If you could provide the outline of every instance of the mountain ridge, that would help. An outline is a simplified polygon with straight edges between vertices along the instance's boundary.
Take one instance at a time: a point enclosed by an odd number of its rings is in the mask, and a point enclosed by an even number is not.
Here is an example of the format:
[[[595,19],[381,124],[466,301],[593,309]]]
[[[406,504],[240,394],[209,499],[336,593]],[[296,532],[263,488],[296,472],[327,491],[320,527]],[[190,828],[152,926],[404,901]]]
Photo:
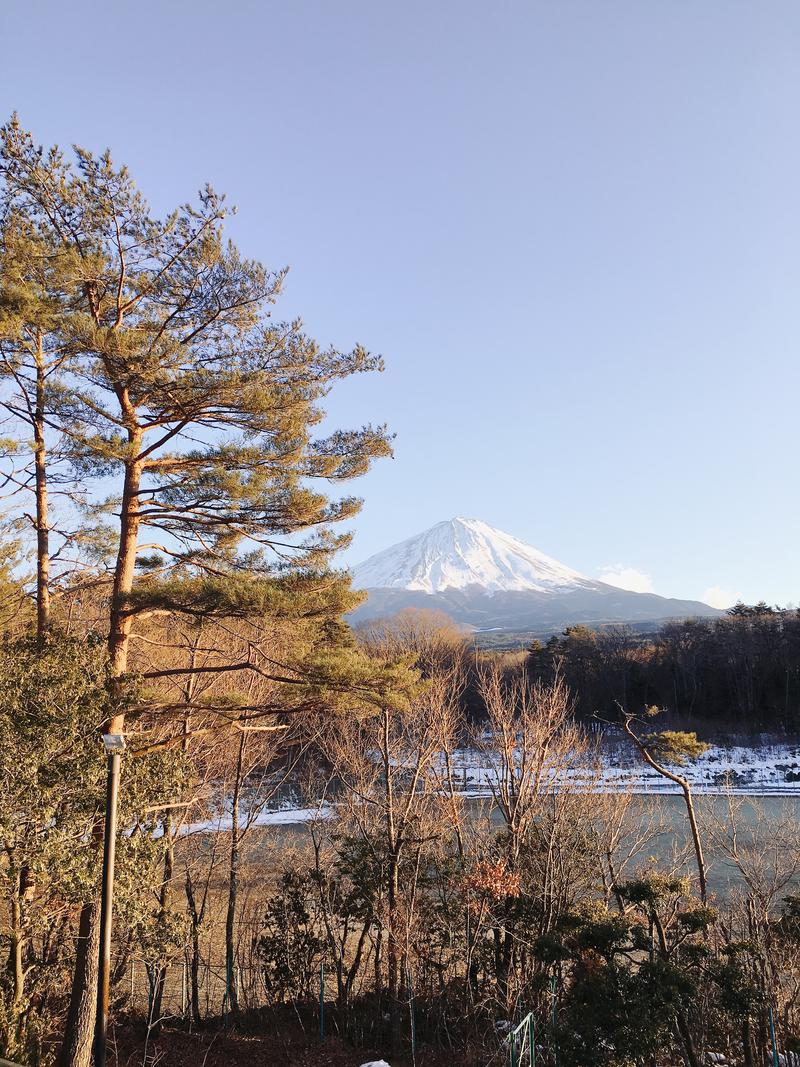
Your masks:
[[[354,623],[412,607],[444,611],[456,621],[475,630],[556,630],[575,623],[594,625],[631,622],[660,622],[690,616],[717,616],[722,612],[698,601],[662,597],[657,594],[628,591],[587,577],[518,539],[479,520],[459,517],[439,523],[372,556],[351,569],[354,588],[367,590],[368,600],[352,613]]]

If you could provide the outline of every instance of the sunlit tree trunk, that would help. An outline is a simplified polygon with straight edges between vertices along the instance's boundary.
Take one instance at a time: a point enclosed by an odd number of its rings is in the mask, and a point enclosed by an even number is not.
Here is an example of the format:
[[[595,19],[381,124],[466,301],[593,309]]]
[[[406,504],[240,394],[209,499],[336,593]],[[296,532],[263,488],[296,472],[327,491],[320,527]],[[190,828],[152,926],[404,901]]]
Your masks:
[[[190,870],[187,870],[185,886],[191,926],[190,988],[190,999],[191,1015],[194,1025],[198,1026],[202,1025],[203,1019],[200,1001],[200,983],[199,979],[201,959],[200,942],[200,929],[204,916],[206,904],[206,896],[204,892],[202,903],[198,905]]]
[[[79,921],[75,968],[73,974],[71,997],[59,1061],[59,1067],[90,1067],[92,1056],[97,993],[99,938],[100,931],[98,902],[92,902],[82,905]]]
[[[38,332],[35,362],[36,370],[35,402],[33,416],[35,479],[37,558],[37,640],[40,646],[44,644],[51,626],[50,587],[49,508],[47,477],[47,453],[45,435],[45,368],[42,335]]]
[[[174,866],[174,842],[172,812],[167,811],[164,824],[165,846],[162,883],[159,894],[159,918],[163,921],[168,916],[171,904]],[[156,1034],[161,1030],[163,1000],[167,975],[167,963],[162,963],[157,972],[155,981],[151,1017],[151,1031]]]
[[[226,914],[225,939],[226,959],[226,987],[228,1012],[235,1018],[240,1012],[237,984],[235,980],[235,927],[240,856],[239,810],[240,804],[246,734],[242,731],[238,749],[232,803],[231,844],[229,866],[228,895]]]
[[[141,483],[142,468],[140,462],[131,462],[126,467],[121,510],[119,547],[114,576],[108,644],[111,673],[109,684],[109,717],[105,728],[108,733],[122,733],[124,729],[124,675],[126,671],[132,619],[128,602],[133,585],[140,519],[138,495]],[[95,1026],[98,973],[99,929],[100,914],[97,902],[85,903],[82,909],[75,967],[70,1001],[59,1067],[89,1067]],[[129,428],[129,440],[132,453],[137,456],[141,446],[141,432],[133,424]],[[98,853],[102,846],[103,834],[102,822],[96,822],[93,834]],[[123,410],[127,400],[123,393]]]

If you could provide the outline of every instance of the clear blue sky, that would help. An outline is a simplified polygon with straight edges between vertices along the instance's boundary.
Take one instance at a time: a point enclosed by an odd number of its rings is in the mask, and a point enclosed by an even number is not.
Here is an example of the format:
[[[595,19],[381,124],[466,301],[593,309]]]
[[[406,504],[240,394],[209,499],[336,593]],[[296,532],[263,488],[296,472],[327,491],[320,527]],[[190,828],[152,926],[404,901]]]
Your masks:
[[[358,340],[387,357],[386,374],[347,386],[330,404],[337,422],[387,421],[397,435],[395,460],[383,462],[358,487],[367,500],[348,559],[355,560],[453,514],[481,517],[594,577],[615,565],[643,573],[662,594],[700,597],[709,587],[778,603],[800,602],[800,481],[797,413],[800,376],[800,4],[765,0],[522,0],[489,4],[482,0],[323,0],[64,2],[5,0],[1,13],[0,107],[5,116],[15,108],[40,141],[111,148],[132,170],[156,209],[165,210],[209,180],[239,206],[232,234],[249,254],[291,269],[283,314],[301,314],[319,339],[347,346]]]

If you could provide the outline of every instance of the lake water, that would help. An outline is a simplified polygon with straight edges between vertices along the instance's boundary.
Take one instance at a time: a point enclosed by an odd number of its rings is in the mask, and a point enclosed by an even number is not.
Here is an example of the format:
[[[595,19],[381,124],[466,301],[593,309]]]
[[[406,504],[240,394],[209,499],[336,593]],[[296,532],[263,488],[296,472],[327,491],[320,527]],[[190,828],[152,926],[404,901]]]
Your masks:
[[[800,796],[730,796],[715,794],[695,797],[695,808],[704,843],[710,892],[721,898],[728,897],[733,888],[743,884],[743,873],[721,845],[730,837],[725,827],[730,825],[731,813],[735,813],[737,849],[743,863],[749,870],[758,854],[766,866],[767,876],[776,878],[796,859],[800,862]],[[671,868],[681,853],[691,848],[691,838],[683,797],[674,795],[642,794],[632,798],[628,818],[644,825],[653,825],[653,832],[634,863],[644,865],[653,856],[659,869]],[[301,844],[307,838],[310,809],[297,808],[268,813],[259,822],[271,826],[268,835],[274,843],[281,842],[288,846]],[[489,819],[498,826],[500,818],[486,798],[471,798],[466,801],[467,809],[474,819]],[[800,881],[796,876],[778,896],[800,891]],[[694,858],[692,852],[685,860],[682,870],[695,874]]]

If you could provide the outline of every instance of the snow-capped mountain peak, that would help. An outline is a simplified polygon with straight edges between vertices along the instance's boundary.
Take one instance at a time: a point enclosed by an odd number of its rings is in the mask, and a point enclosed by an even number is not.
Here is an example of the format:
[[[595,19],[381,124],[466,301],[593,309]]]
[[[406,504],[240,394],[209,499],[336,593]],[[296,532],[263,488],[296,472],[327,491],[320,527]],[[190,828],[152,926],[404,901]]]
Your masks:
[[[595,582],[542,553],[519,539],[492,527],[481,520],[458,517],[438,524],[423,532],[374,555],[351,570],[355,588],[372,589],[402,589],[434,594],[449,590],[462,590],[477,587],[488,593],[516,591],[552,592],[596,586]]]

